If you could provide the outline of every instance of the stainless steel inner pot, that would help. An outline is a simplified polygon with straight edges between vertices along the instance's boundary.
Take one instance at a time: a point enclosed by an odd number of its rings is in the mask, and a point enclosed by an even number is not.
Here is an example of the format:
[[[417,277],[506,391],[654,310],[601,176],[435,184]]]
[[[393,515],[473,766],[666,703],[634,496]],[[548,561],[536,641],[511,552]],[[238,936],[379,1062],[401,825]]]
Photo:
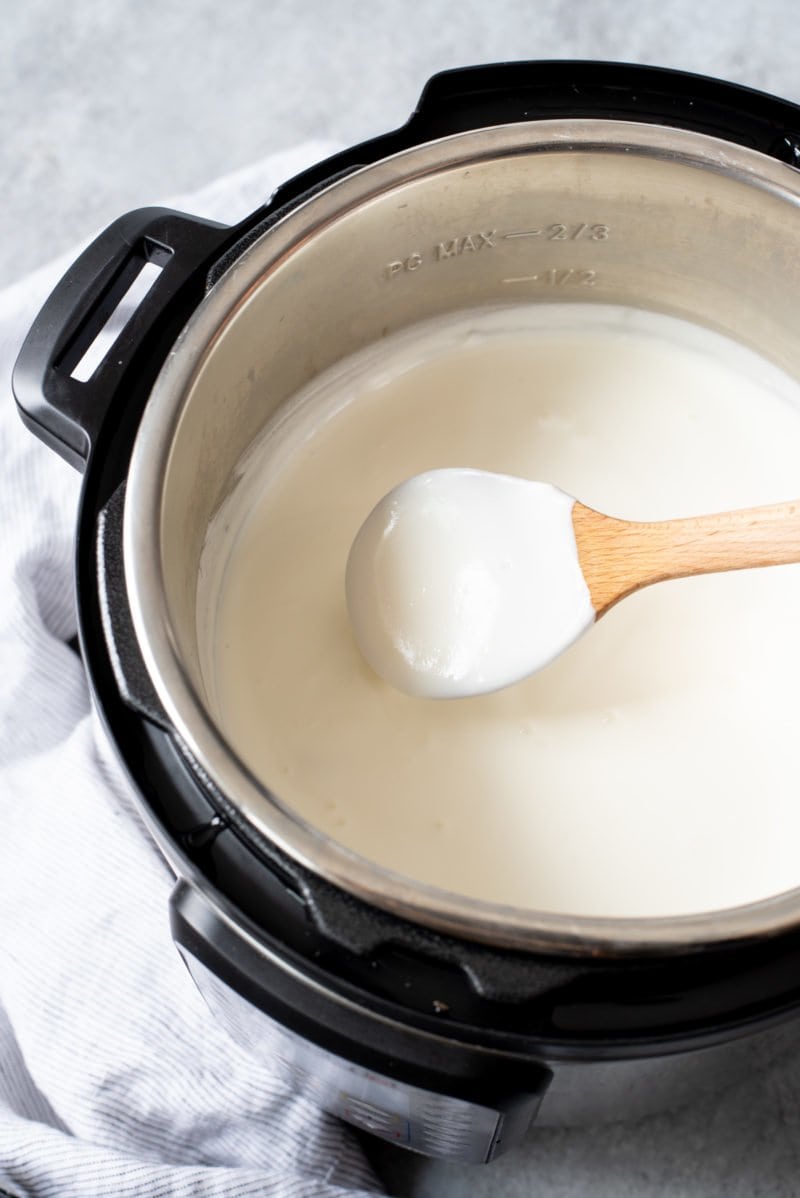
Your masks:
[[[200,674],[195,605],[199,558],[210,519],[237,479],[237,464],[270,415],[319,372],[383,335],[440,314],[484,304],[559,300],[624,304],[675,314],[729,335],[754,348],[796,377],[800,375],[800,349],[795,318],[800,271],[800,178],[794,169],[756,152],[692,132],[652,125],[582,119],[516,124],[454,135],[388,158],[334,183],[273,226],[229,269],[191,318],[158,378],[140,427],[128,477],[124,532],[126,581],[137,637],[162,703],[195,760],[260,832],[321,876],[376,905],[445,931],[499,945],[571,952],[646,953],[739,939],[785,929],[800,918],[800,890],[729,911],[670,919],[574,919],[476,902],[393,875],[350,852],[300,819],[239,762],[209,714]]]

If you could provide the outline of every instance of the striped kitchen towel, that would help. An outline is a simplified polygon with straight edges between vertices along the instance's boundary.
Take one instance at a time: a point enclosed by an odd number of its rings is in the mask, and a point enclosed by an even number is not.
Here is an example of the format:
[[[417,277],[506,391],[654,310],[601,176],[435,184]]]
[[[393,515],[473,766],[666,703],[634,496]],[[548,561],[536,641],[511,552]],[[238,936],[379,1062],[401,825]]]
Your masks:
[[[252,1061],[215,1025],[171,943],[166,915],[172,876],[146,833],[109,747],[93,718],[81,662],[67,644],[76,631],[71,558],[80,478],[22,428],[12,399],[9,376],[20,343],[38,308],[71,256],[0,293],[0,821],[0,1192],[34,1198],[171,1198],[181,1196],[244,1198],[332,1198],[380,1192],[355,1138],[344,1126],[294,1095],[279,1075]],[[281,180],[336,148],[314,144],[281,154],[173,203],[188,211],[231,222],[253,209]]]

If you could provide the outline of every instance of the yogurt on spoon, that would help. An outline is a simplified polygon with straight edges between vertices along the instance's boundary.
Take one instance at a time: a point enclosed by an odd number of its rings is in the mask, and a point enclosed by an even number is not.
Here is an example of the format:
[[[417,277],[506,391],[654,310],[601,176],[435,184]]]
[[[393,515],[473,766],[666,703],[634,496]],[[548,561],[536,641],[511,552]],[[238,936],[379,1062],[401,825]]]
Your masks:
[[[559,655],[593,623],[596,614],[579,562],[572,521],[575,499],[550,484],[471,469],[442,469],[418,475],[397,486],[377,504],[358,532],[349,555],[346,574],[347,605],[354,634],[363,655],[381,677],[407,694],[433,698],[455,698],[495,691],[538,671]]]

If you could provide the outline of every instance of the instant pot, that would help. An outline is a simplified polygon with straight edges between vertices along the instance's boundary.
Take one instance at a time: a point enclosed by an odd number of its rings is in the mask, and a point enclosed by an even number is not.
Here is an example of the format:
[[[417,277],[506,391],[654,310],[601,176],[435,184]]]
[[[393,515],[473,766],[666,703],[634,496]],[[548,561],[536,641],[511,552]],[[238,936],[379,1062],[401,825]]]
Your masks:
[[[155,839],[177,875],[169,911],[175,943],[215,1015],[253,1055],[280,1065],[300,1091],[358,1127],[433,1156],[487,1162],[521,1137],[533,1119],[613,1118],[676,1102],[787,1050],[796,1038],[800,1000],[800,889],[745,907],[672,919],[583,919],[494,906],[436,890],[379,869],[305,823],[238,760],[211,716],[202,685],[195,605],[198,565],[208,523],[233,484],[238,460],[270,416],[319,371],[386,334],[457,309],[535,299],[626,304],[669,313],[724,332],[800,377],[800,109],[774,97],[673,71],[603,63],[522,62],[447,72],[432,78],[407,126],[324,161],[292,180],[242,223],[230,228],[162,208],[129,212],[102,233],[61,280],[27,337],[16,367],[13,388],[24,421],[38,436],[85,474],[75,543],[80,645],[95,702]],[[160,268],[155,282],[88,379],[77,366],[146,263]]]

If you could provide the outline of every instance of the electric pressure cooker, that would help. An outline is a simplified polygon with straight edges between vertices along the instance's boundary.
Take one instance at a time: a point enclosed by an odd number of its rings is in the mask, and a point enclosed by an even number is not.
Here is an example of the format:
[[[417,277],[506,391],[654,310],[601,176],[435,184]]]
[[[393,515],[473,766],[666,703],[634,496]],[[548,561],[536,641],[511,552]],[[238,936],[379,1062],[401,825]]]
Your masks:
[[[131,212],[113,223],[73,265],[38,315],[15,366],[14,391],[25,424],[85,475],[75,545],[80,644],[95,703],[151,830],[177,877],[169,909],[174,940],[214,1014],[253,1055],[278,1064],[307,1096],[360,1128],[434,1156],[485,1162],[520,1139],[541,1107],[541,1119],[615,1117],[688,1097],[730,1071],[762,1061],[794,1041],[800,1003],[800,889],[747,907],[672,919],[583,919],[499,907],[439,891],[381,870],[306,824],[239,761],[216,725],[203,696],[194,608],[198,561],[208,523],[231,485],[237,461],[271,414],[319,371],[385,334],[446,312],[508,299],[508,277],[527,280],[526,299],[593,300],[657,309],[723,331],[800,376],[800,108],[764,94],[678,72],[606,63],[522,62],[447,72],[432,79],[405,127],[334,156],[286,183],[263,207],[232,228],[160,208]],[[89,378],[77,365],[146,263],[161,269],[156,280]]]

